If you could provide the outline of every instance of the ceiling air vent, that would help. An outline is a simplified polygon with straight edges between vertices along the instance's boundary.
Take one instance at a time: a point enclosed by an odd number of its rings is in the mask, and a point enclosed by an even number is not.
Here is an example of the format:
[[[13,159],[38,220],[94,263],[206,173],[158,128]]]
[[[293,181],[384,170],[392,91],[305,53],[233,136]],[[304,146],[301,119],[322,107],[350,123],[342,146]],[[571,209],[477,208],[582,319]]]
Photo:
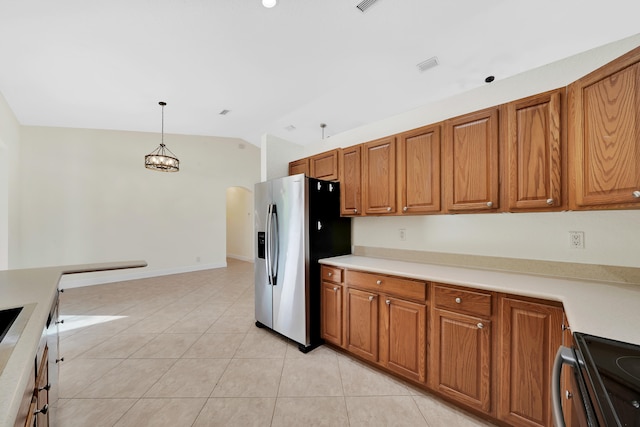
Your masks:
[[[439,63],[437,57],[433,57],[428,59],[416,65],[419,71],[423,72],[438,65]]]
[[[218,115],[226,115],[230,113],[232,111],[230,110],[224,109],[218,113],[220,114]]]
[[[360,11],[364,13],[367,9],[371,7],[377,0],[363,0],[356,6]]]

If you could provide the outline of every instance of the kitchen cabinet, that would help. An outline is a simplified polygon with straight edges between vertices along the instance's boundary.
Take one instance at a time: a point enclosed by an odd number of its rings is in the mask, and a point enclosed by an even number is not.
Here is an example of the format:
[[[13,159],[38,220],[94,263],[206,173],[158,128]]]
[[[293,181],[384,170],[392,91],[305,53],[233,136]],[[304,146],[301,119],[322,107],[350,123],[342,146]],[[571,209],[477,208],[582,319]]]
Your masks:
[[[347,350],[413,380],[424,382],[426,375],[426,294],[427,284],[423,282],[395,277],[356,271],[348,271],[344,274],[348,300],[346,308],[347,326]]]
[[[432,350],[430,371],[432,380],[432,387],[439,392],[468,406],[486,413],[493,413],[492,397],[493,355],[492,317],[493,294],[438,284],[434,284],[432,289],[434,305],[432,325],[431,346]]]
[[[640,207],[640,145],[637,140],[640,133],[640,49],[636,49],[567,86],[568,87],[569,141],[570,156],[571,197],[570,204],[571,209],[615,209]]]
[[[339,150],[335,149],[326,152],[311,156],[309,160],[309,175],[314,178],[325,180],[339,180],[338,167],[338,158]]]
[[[300,159],[289,163],[289,175],[294,175],[302,173],[309,177],[310,169],[310,158],[303,158],[305,159]]]
[[[378,294],[353,288],[347,288],[346,297],[346,326],[347,324],[346,346],[347,350],[367,360],[374,362],[378,362]]]
[[[440,123],[403,133],[398,136],[398,189],[402,214],[413,214],[436,213],[441,210],[441,128]]]
[[[425,383],[426,377],[426,305],[412,302],[390,296],[383,295],[380,314],[381,320],[381,327],[379,336],[380,342],[379,351],[381,364],[404,377]]]
[[[552,426],[551,391],[551,374],[555,355],[562,342],[563,311],[560,304],[510,296],[501,296],[499,301],[500,311],[499,367],[500,377],[500,395],[498,401],[498,418],[514,426]]]
[[[51,306],[49,316],[40,341],[27,387],[22,398],[22,403],[14,427],[46,427],[50,424],[49,419],[49,408],[57,403],[58,371],[58,365],[61,360],[57,358],[59,337],[58,332],[58,325],[61,321],[58,319],[59,301],[57,294]]]
[[[499,194],[499,108],[490,108],[445,121],[444,144],[444,188],[447,212],[486,211],[495,211],[500,207]]]
[[[504,145],[506,152],[506,185],[508,209],[512,211],[533,211],[563,208],[563,169],[562,163],[564,156],[562,132],[563,128],[562,97],[565,89],[559,89],[512,102],[506,104],[506,139]]]
[[[396,142],[395,137],[389,137],[363,144],[362,149],[362,201],[366,215],[376,215],[393,214],[397,211],[396,207],[397,203],[396,198]]]
[[[361,152],[362,148],[361,145],[354,146],[342,149],[339,154],[340,191],[341,203],[341,215],[346,216],[354,216],[362,214],[361,202],[362,198]]]
[[[343,293],[342,279],[343,271],[337,268],[326,266],[322,266],[321,271],[322,278],[321,285],[321,337],[326,341],[339,346],[343,346],[343,321],[342,317],[343,309],[343,301],[342,297]]]

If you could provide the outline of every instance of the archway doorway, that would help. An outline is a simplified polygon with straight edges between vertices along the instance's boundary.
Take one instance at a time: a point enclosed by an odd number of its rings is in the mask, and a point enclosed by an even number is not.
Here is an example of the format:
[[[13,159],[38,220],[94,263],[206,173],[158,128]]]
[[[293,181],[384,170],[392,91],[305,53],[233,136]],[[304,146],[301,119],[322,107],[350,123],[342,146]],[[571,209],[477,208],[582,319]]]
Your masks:
[[[226,247],[227,257],[252,262],[254,261],[253,228],[253,192],[243,187],[228,187],[226,194]]]

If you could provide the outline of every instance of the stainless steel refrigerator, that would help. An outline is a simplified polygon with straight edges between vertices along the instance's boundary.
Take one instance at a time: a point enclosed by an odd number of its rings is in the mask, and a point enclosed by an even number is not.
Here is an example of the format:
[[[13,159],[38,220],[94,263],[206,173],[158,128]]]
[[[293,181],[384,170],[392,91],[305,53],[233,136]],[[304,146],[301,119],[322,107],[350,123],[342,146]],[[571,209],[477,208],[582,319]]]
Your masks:
[[[320,344],[320,269],[318,259],[351,253],[351,218],[340,218],[340,205],[339,184],[306,177],[300,174],[255,184],[255,228],[256,232],[255,285],[255,308],[256,326],[268,328],[298,343],[299,349],[305,353]]]

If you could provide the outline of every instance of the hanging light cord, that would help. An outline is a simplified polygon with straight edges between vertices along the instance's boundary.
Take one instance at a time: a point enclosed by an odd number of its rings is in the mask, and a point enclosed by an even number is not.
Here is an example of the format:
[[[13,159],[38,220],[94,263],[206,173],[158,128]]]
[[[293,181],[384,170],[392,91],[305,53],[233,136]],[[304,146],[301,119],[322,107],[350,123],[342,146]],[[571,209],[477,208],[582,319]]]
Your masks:
[[[161,129],[161,146],[164,147],[165,147],[164,142],[164,106],[167,104],[164,102],[159,102],[159,106],[160,104],[162,109]]]

